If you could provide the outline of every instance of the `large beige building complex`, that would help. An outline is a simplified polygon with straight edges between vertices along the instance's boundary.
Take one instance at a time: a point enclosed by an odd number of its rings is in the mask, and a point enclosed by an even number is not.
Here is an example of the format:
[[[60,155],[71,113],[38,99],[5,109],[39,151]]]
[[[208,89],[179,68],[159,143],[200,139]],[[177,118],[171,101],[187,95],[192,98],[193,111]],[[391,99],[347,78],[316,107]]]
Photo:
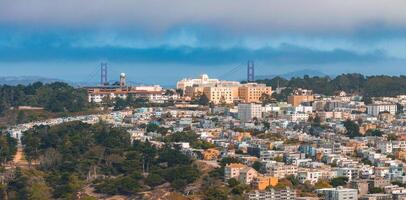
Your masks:
[[[260,102],[260,99],[263,93],[270,95],[272,94],[272,88],[267,86],[264,84],[253,83],[241,84],[236,81],[227,81],[215,79],[210,79],[207,74],[203,74],[197,79],[183,79],[177,82],[177,89],[182,89],[184,92],[184,96],[190,98],[194,98],[203,94],[207,96],[210,101],[216,104],[225,103],[230,104],[237,100],[248,103],[256,103]]]

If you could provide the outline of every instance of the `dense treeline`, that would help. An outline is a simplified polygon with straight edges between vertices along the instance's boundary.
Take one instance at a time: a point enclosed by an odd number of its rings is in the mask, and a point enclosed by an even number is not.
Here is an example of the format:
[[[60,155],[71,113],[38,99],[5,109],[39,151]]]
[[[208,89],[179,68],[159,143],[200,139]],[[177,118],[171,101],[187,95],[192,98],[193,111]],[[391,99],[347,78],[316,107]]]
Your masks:
[[[14,138],[9,134],[1,133],[0,131],[0,167],[7,162],[12,160],[17,150],[17,140]]]
[[[356,93],[367,96],[393,96],[401,94],[406,94],[406,76],[388,76],[384,75],[376,76],[366,76],[354,73],[355,74],[343,74],[333,78],[327,77],[329,76],[321,77],[316,76],[314,77],[304,76],[303,78],[299,77],[295,77],[288,80],[280,77],[276,77],[272,79],[257,80],[257,82],[266,84],[275,88],[279,85],[280,87],[299,88],[311,89],[316,93],[328,95],[333,95],[337,91],[341,90],[352,93]]]
[[[42,84],[41,82],[37,82],[26,86],[22,85],[13,86],[5,85],[0,85],[0,115],[4,114],[6,111],[12,107],[23,106],[34,106],[43,107],[45,110],[53,112],[76,112],[85,110],[89,106],[87,98],[87,93],[85,89],[77,89],[72,87],[65,83],[59,82],[52,83],[48,84]]]
[[[37,126],[25,132],[22,141],[25,158],[30,162],[30,170],[25,169],[18,172],[16,178],[7,189],[9,194],[16,199],[24,199],[29,195],[44,196],[59,199],[74,199],[85,186],[94,186],[97,192],[110,195],[119,194],[131,196],[155,186],[169,182],[172,187],[180,192],[190,183],[194,182],[199,176],[199,170],[193,165],[191,160],[179,151],[168,146],[157,148],[150,143],[137,141],[131,143],[130,135],[125,129],[113,127],[104,123],[91,125],[80,122],[72,122],[54,126]],[[35,174],[30,177],[26,174]],[[19,195],[25,193],[24,197]]]

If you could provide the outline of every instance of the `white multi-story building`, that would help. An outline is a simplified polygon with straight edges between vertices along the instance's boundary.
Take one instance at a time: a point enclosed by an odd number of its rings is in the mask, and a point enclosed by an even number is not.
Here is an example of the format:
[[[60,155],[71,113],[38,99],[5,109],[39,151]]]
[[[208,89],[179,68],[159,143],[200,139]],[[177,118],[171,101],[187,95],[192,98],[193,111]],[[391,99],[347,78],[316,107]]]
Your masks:
[[[357,200],[358,198],[358,193],[357,189],[349,189],[341,187],[336,187],[338,188],[327,188],[315,190],[320,194],[323,194],[325,200]]]
[[[397,105],[395,104],[370,104],[372,105],[367,105],[367,113],[370,115],[377,116],[382,112],[388,112],[393,115],[395,115],[397,111]]]
[[[285,177],[289,175],[296,175],[298,170],[298,167],[294,165],[276,164],[278,165],[271,166],[269,170],[269,174],[274,177],[276,177],[280,179]]]
[[[313,107],[311,106],[306,106],[300,105],[296,107],[295,108],[295,112],[300,113],[311,113],[313,111]]]
[[[308,181],[312,184],[314,184],[320,180],[323,176],[322,172],[321,171],[313,170],[308,170],[304,171],[299,171],[297,175],[299,182],[304,183],[307,181]]]
[[[238,118],[243,122],[249,122],[253,120],[254,118],[261,119],[262,117],[262,105],[258,104],[251,103],[249,104],[239,104],[238,107]]]
[[[294,122],[299,121],[304,121],[308,120],[309,116],[309,114],[303,113],[293,113],[289,115],[288,116],[290,121]]]
[[[185,87],[204,86],[225,85],[239,85],[239,82],[235,81],[225,81],[217,79],[210,79],[207,74],[202,74],[199,78],[195,79],[191,79],[187,78],[181,80],[177,82],[177,84],[176,88],[179,89],[185,90],[187,88]]]
[[[359,169],[355,168],[338,168],[337,171],[337,176],[340,176],[347,177],[350,182],[353,179],[357,178],[359,174]]]
[[[272,189],[263,191],[259,191],[257,190],[249,193],[247,199],[252,200],[292,200],[296,199],[296,191],[288,188],[285,189],[281,190],[276,190]]]

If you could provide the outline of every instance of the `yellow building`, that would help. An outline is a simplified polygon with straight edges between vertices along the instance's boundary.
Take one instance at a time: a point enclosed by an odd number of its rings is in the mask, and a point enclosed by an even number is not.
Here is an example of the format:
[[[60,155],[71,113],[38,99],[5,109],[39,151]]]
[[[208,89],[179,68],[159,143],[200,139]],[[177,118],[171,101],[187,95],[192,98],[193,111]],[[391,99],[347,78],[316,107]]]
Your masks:
[[[261,102],[260,99],[262,95],[263,94],[272,95],[272,88],[270,87],[268,87],[264,84],[251,83],[247,83],[239,87],[239,98],[245,102],[248,103]]]
[[[258,190],[264,190],[269,186],[275,187],[278,183],[278,178],[270,176],[259,176],[255,178],[252,183],[254,188]]]
[[[214,86],[212,87],[205,87],[203,91],[204,95],[205,94],[211,103],[218,104],[223,103],[230,104],[234,102],[234,100],[238,98],[238,86]]]

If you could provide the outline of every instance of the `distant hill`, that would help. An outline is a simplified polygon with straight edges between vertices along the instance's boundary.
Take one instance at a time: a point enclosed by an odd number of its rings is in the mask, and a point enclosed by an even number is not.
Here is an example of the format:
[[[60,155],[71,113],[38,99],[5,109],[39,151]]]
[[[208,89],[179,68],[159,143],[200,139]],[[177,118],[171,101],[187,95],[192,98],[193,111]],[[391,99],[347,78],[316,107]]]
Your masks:
[[[37,76],[2,76],[4,77],[0,77],[0,85],[19,85],[19,84],[23,85],[27,85],[35,82],[50,83],[54,82],[63,81],[63,80],[56,79],[52,78],[48,78]]]
[[[277,76],[287,79],[290,79],[294,77],[302,77],[305,75],[307,75],[311,77],[317,76],[321,77],[326,76],[328,75],[324,73],[316,70],[304,69],[305,70],[301,70],[289,72],[281,74],[269,75],[260,75],[255,77],[255,79],[259,80],[262,79],[271,79]]]

